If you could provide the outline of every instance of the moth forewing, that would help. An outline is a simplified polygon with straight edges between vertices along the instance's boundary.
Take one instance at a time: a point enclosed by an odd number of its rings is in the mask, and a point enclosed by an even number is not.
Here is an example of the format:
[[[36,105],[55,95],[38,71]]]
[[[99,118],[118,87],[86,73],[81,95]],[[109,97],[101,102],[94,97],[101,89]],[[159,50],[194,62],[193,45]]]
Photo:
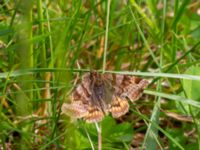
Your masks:
[[[147,80],[139,78],[134,78],[136,79],[135,82],[136,80],[135,84],[134,82],[128,86],[126,88],[126,92],[123,92],[122,97],[126,97],[130,99],[132,102],[138,100],[141,96],[143,92],[144,89],[148,86],[149,82]]]
[[[107,105],[111,103],[113,99],[114,94],[114,90],[115,90],[111,84],[110,84],[108,80],[104,79],[104,87],[105,91],[104,89],[105,93],[104,95],[105,97],[104,98],[105,102]]]
[[[90,76],[91,78],[91,84],[90,88],[92,93],[91,92],[91,97],[92,105],[97,106],[99,110],[100,109],[105,113],[107,113],[108,105],[112,100],[112,93],[110,89],[112,88],[112,86],[109,81],[105,78],[105,74],[99,74],[96,72],[91,72]]]

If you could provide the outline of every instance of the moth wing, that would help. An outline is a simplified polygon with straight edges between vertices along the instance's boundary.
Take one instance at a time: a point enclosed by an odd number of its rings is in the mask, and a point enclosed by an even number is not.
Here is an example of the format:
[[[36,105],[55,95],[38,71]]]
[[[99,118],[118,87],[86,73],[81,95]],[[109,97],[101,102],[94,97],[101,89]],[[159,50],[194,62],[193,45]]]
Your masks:
[[[113,117],[114,118],[118,118],[122,116],[128,112],[129,110],[129,105],[127,100],[122,99],[118,97],[116,97],[111,104],[109,111],[110,111]]]
[[[145,79],[140,78],[135,76],[123,75],[119,75],[115,74],[114,76],[113,74],[113,85],[115,89],[115,94],[123,99],[128,98],[132,101],[134,101],[138,99],[142,94],[143,90],[148,86],[149,82]]]
[[[108,84],[105,84],[105,98],[104,96],[105,102],[106,104],[110,104],[112,101],[114,93],[114,88]]]
[[[88,103],[90,101],[91,95],[91,89],[90,87],[91,81],[89,77],[89,74],[85,74],[83,77],[82,82],[75,87],[71,95],[71,98],[72,102],[75,101],[82,101],[84,103]]]
[[[102,83],[100,88],[95,90],[94,89],[94,88],[95,87],[91,87],[92,91],[91,98],[93,105],[94,106],[95,106],[100,110],[102,110],[104,114],[107,114],[108,110],[108,107],[111,102],[112,102],[112,98],[114,93],[114,89],[111,83],[111,80],[108,79],[106,75],[102,75],[101,77],[100,75],[101,81]],[[98,93],[99,91],[101,96],[98,97]]]
[[[105,102],[107,105],[111,103],[113,99],[113,97],[115,90],[112,84],[112,74],[105,74],[104,77],[103,81],[104,79],[104,87],[105,91],[104,98]]]
[[[140,98],[142,94],[144,89],[148,86],[149,82],[148,81],[144,79],[140,79],[138,82],[134,82],[128,86],[126,87],[125,88],[125,92],[122,92],[124,93],[120,96],[123,97],[128,97],[132,102],[139,99]]]
[[[70,95],[71,102],[70,104],[66,103],[63,104],[61,108],[63,114],[65,114],[71,117],[72,118],[79,119],[77,118],[82,118],[87,115],[88,115],[89,111],[89,107],[91,99],[91,93],[90,86],[91,80],[90,82],[89,74],[85,74],[83,77],[82,82],[76,86],[72,92],[71,97]]]
[[[71,103],[70,104],[66,103],[63,104],[61,108],[62,113],[67,115],[71,117],[72,118],[77,118],[75,119],[82,118],[87,115],[88,115],[89,112],[87,106],[83,105],[84,104],[80,101],[75,101]]]
[[[104,117],[104,113],[96,107],[93,106],[89,107],[88,112],[89,113],[82,118],[88,123],[92,123],[102,121],[102,120]]]

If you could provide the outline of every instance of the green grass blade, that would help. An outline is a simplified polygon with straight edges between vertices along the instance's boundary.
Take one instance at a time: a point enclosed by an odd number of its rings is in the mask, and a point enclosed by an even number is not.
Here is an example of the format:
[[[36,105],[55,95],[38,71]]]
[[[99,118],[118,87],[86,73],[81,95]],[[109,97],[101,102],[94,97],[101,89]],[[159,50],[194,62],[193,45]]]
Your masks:
[[[157,92],[155,91],[149,91],[145,90],[144,93],[156,96],[159,96],[167,99],[176,101],[191,105],[192,106],[200,108],[200,102],[190,99],[189,99],[176,95],[169,94]]]

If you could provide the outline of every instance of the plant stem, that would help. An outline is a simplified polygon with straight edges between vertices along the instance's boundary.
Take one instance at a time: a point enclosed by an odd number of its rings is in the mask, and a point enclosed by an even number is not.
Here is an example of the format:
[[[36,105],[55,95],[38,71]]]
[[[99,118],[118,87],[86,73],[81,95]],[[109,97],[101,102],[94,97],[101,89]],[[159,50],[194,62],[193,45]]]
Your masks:
[[[92,150],[95,150],[94,145],[88,132],[86,128],[84,126],[84,129],[89,140]]]
[[[108,39],[108,35],[109,21],[110,10],[110,6],[111,0],[108,0],[107,5],[107,12],[106,21],[106,25],[105,40],[104,50],[103,61],[103,74],[105,72],[106,66],[106,59],[107,51]]]
[[[21,23],[19,26],[20,29],[19,34],[19,41],[20,45],[19,49],[17,49],[19,56],[20,64],[20,68],[23,69],[29,69],[33,68],[34,65],[33,60],[34,62],[33,51],[33,45],[31,42],[32,36],[32,0],[31,3],[28,3],[24,0],[22,2],[21,0],[20,6],[23,11],[23,13],[21,17]],[[33,80],[33,75],[25,75],[19,78],[19,92],[16,96],[17,110],[17,114],[20,115],[28,115],[31,113],[32,109],[32,103],[31,105],[30,101],[33,100],[33,93],[31,90],[33,89],[33,85],[31,82],[27,82],[27,83],[21,81],[29,80],[29,81]],[[29,93],[25,93],[22,91],[26,89],[31,91]]]
[[[42,8],[42,4],[41,0],[37,0],[38,17],[39,25],[39,34],[42,34],[43,36],[44,32],[43,19],[44,18],[43,15]],[[45,39],[44,39],[42,40],[41,41],[41,50],[40,57],[41,59],[40,58],[41,63],[41,67],[46,67],[46,52]]]
[[[98,134],[98,150],[102,150],[102,135],[101,132],[102,134],[101,129],[101,124],[98,125],[98,123],[95,123]]]

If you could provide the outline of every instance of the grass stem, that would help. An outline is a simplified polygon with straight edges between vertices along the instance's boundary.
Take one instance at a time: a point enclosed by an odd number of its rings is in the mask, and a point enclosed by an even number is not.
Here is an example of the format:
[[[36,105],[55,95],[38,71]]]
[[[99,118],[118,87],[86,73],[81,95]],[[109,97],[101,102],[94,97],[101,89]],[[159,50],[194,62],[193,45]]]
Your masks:
[[[98,134],[98,150],[102,150],[102,137],[101,124],[99,123],[100,124],[96,123],[95,124]]]
[[[94,145],[88,132],[86,128],[84,126],[84,129],[85,131],[91,146],[92,150],[95,150]]]
[[[107,3],[107,12],[106,21],[106,25],[105,40],[104,50],[103,61],[103,73],[105,73],[106,67],[106,58],[107,54],[108,40],[108,36],[109,22],[110,10],[110,6],[111,0],[108,0]]]

